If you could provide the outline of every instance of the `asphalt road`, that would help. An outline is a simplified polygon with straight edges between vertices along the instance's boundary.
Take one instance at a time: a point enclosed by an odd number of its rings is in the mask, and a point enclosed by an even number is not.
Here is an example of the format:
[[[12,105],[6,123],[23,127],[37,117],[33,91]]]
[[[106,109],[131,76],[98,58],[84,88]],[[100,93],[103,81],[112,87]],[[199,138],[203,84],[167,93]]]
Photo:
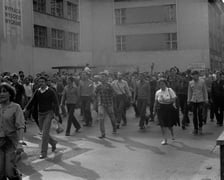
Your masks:
[[[106,126],[107,138],[102,140],[98,138],[99,134],[99,124],[95,119],[92,127],[83,127],[80,133],[75,133],[73,127],[71,136],[67,137],[62,133],[58,135],[53,127],[51,132],[58,141],[57,152],[52,154],[49,150],[48,158],[44,160],[38,159],[40,150],[39,146],[40,142],[40,137],[34,122],[28,123],[28,131],[25,135],[25,139],[28,145],[24,147],[26,153],[23,155],[23,159],[19,162],[18,166],[22,173],[24,180],[92,180],[185,180],[203,180],[207,179],[215,180],[219,180],[219,148],[217,147],[211,152],[216,143],[216,140],[223,130],[223,127],[217,127],[215,122],[208,121],[203,130],[203,135],[196,136],[192,135],[192,122],[186,130],[183,130],[179,127],[175,127],[175,140],[168,139],[168,145],[161,145],[162,138],[160,128],[156,122],[151,122],[144,131],[140,131],[138,127],[138,119],[134,118],[133,110],[129,110],[127,114],[128,120],[128,125],[120,129],[116,135],[113,135],[110,120],[106,119]],[[77,112],[76,116],[81,122],[81,118]]]

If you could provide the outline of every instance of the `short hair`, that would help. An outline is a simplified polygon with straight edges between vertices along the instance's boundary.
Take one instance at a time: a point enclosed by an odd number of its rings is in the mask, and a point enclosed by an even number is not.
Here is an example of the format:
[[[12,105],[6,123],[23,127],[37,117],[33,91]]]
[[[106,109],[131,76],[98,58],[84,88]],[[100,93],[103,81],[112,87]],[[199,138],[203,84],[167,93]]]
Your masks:
[[[47,77],[43,76],[41,76],[38,78],[38,80],[43,79],[46,83],[48,81]]]
[[[4,82],[0,84],[0,89],[4,89],[3,88],[7,90],[9,92],[10,96],[10,101],[13,101],[15,97],[16,93],[15,89],[13,88],[15,87],[13,87],[9,84],[5,82]]]
[[[158,83],[164,82],[168,87],[168,81],[164,78],[160,78],[158,81]]]
[[[69,80],[73,82],[74,80],[75,79],[71,76],[69,76],[68,79]]]
[[[199,71],[195,70],[193,71],[192,71],[191,75],[199,75]]]

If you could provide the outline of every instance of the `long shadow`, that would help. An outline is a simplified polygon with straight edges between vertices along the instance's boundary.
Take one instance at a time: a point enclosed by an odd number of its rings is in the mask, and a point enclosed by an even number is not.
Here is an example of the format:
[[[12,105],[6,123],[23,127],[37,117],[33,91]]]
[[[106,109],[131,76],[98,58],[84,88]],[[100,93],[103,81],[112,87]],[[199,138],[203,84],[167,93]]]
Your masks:
[[[192,147],[187,145],[182,142],[177,141],[175,142],[181,145],[181,148],[180,146],[176,146],[172,144],[170,144],[168,145],[180,151],[188,152],[191,153],[207,157],[212,158],[217,158],[218,156],[218,155],[211,152],[212,151],[207,149],[203,149]]]
[[[84,136],[86,135],[82,136],[82,138],[90,142],[91,142],[102,145],[109,148],[115,148],[117,147],[113,146],[114,145],[110,142],[106,140],[110,138],[101,139],[93,138],[92,138],[88,136]]]
[[[52,163],[56,164],[64,168],[65,169],[47,169],[43,171],[52,172],[50,171],[56,172],[60,172],[68,174],[75,177],[79,177],[88,180],[96,180],[100,178],[99,174],[92,170],[87,168],[83,167],[80,162],[72,161],[73,165],[66,163],[62,160],[62,154],[51,160],[46,160]]]
[[[157,147],[149,145],[144,144],[140,142],[132,140],[131,138],[125,137],[120,137],[124,139],[122,140],[118,140],[111,138],[107,138],[110,140],[118,143],[122,143],[125,144],[125,145],[128,149],[132,151],[136,151],[135,147],[136,148],[137,148],[149,150],[157,154],[161,155],[165,155],[166,153],[162,151]]]
[[[41,174],[29,163],[25,163],[21,161],[22,162],[18,163],[18,167],[22,167],[23,168],[19,168],[19,169],[21,173],[26,175],[31,174],[29,175],[34,174],[34,176],[30,176],[30,178],[28,179],[33,180],[41,180],[42,178],[42,174]]]

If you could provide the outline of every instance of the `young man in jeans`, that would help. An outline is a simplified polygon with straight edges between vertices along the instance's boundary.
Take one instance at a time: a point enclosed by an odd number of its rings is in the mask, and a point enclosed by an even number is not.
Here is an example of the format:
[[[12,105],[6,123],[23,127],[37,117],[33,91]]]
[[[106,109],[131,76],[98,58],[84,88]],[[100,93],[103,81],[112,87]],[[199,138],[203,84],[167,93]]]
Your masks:
[[[59,105],[57,96],[53,89],[47,86],[47,78],[43,76],[39,78],[38,82],[40,86],[40,88],[36,91],[34,95],[24,110],[26,112],[27,110],[31,110],[33,106],[37,105],[38,109],[38,119],[40,130],[42,131],[43,135],[42,134],[41,150],[40,159],[46,158],[47,157],[48,143],[51,144],[53,153],[56,149],[56,147],[57,141],[53,139],[50,135],[51,122],[54,116],[54,114],[59,117],[60,117],[59,112]]]
[[[101,138],[101,139],[106,137],[105,129],[105,125],[104,121],[107,113],[111,121],[113,129],[113,134],[116,134],[116,122],[114,113],[113,108],[113,99],[114,91],[112,87],[107,81],[108,81],[107,74],[103,73],[101,73],[101,82],[102,82],[96,89],[96,94],[98,99],[99,111],[98,113],[100,122],[100,126],[101,136],[98,137]]]

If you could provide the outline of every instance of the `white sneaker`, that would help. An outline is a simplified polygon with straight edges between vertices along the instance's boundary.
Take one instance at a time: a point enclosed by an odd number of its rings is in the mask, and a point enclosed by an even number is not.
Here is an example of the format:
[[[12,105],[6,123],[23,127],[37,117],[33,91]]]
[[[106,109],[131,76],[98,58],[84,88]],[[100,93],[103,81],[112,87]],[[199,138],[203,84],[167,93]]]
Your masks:
[[[161,145],[167,145],[167,140],[165,138],[161,143]]]

